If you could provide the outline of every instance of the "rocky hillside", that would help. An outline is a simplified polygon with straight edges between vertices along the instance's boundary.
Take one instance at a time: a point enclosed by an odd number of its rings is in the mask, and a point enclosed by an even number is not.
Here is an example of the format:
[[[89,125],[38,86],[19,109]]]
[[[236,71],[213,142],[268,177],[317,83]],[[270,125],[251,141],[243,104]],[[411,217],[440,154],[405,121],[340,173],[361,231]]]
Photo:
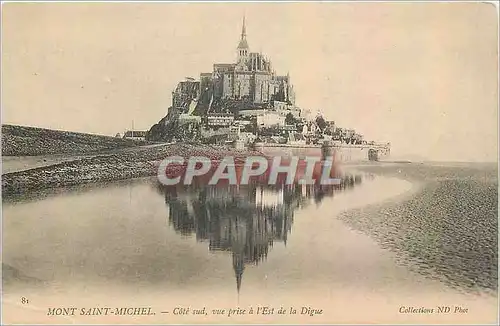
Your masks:
[[[147,134],[147,139],[150,141],[164,142],[179,141],[192,142],[196,142],[200,141],[200,132],[199,125],[180,124],[178,118],[179,112],[170,108],[169,113],[156,124],[151,127]]]
[[[27,156],[68,153],[69,154],[79,154],[90,153],[136,146],[145,144],[147,142],[90,134],[80,133],[14,125],[2,125],[2,156]]]
[[[200,126],[191,126],[184,124],[179,124],[178,118],[180,114],[189,112],[190,100],[180,107],[176,108],[170,107],[168,110],[168,114],[164,117],[148,131],[148,140],[168,142],[175,140],[180,141],[204,141],[198,127]],[[210,113],[232,113],[236,115],[242,110],[255,109],[261,109],[269,106],[260,104],[253,104],[248,98],[238,99],[225,99],[215,100],[210,104],[210,93],[205,92],[199,99],[193,112],[192,116],[206,117],[210,105],[210,108]]]

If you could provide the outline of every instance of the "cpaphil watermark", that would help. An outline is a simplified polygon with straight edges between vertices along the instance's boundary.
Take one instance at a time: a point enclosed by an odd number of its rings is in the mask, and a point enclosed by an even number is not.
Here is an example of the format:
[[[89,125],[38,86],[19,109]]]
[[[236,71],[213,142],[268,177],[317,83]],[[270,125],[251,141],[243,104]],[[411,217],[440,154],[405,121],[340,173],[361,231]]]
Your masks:
[[[186,159],[180,156],[170,156],[160,162],[157,177],[161,184],[169,186],[181,184],[190,185],[196,179],[203,179],[210,185],[215,185],[221,182],[226,182],[231,185],[246,185],[255,180],[264,181],[271,185],[279,183],[292,184],[296,183],[308,185],[314,184],[329,185],[336,185],[340,184],[341,179],[335,177],[334,160],[330,157],[323,160],[319,157],[313,156],[303,158],[295,157],[277,157],[271,158],[260,156],[250,156],[243,159],[227,156],[220,160],[214,160],[201,156],[196,156]]]

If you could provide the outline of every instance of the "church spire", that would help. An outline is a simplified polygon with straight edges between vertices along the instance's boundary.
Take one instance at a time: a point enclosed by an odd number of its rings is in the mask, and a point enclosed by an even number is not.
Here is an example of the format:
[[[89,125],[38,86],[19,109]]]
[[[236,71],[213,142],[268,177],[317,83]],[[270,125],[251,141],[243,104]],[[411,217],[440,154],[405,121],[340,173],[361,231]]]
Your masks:
[[[244,14],[243,19],[242,29],[241,38],[242,40],[246,39],[246,27],[245,20],[245,16]]]
[[[233,251],[233,269],[235,273],[237,289],[238,294],[239,294],[241,286],[243,273],[245,268],[244,263],[244,258],[242,254],[243,253],[234,253]]]
[[[242,26],[241,37],[238,47],[238,49],[248,50],[248,44],[246,38],[246,20],[244,15],[243,18],[243,22]],[[239,55],[247,56],[247,52],[239,52]]]

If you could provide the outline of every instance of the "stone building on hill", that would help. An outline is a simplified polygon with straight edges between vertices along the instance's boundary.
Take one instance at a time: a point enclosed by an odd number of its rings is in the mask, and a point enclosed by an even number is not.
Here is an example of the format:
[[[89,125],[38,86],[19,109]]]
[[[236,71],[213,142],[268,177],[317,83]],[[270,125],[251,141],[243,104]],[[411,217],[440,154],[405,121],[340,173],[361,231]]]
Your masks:
[[[213,110],[218,111],[222,109],[233,112],[243,109],[270,107],[275,100],[293,106],[295,102],[295,93],[288,74],[284,76],[278,76],[272,68],[271,61],[261,53],[251,52],[247,39],[245,20],[244,18],[240,40],[236,50],[236,59],[234,63],[217,63],[213,65],[213,71],[209,73],[201,73],[199,81],[189,78],[179,83],[176,89],[172,94],[172,107],[185,112],[190,111],[198,115],[204,115]],[[191,106],[192,110],[187,108]]]
[[[243,19],[241,37],[237,49],[236,62],[227,64],[221,63],[214,64],[212,74],[201,74],[200,78],[211,78],[214,88],[213,90],[214,98],[219,99],[229,98],[236,99],[247,99],[256,104],[268,103],[274,100],[286,102],[290,104],[295,104],[295,93],[291,84],[289,75],[283,76],[278,76],[272,68],[271,61],[261,53],[251,52],[247,39],[245,20]]]

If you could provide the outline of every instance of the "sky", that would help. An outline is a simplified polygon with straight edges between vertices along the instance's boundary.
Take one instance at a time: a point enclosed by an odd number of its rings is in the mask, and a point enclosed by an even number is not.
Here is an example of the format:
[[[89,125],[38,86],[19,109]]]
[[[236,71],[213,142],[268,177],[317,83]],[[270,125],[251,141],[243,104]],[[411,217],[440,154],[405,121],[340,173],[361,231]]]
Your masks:
[[[314,112],[320,111],[340,127],[353,128],[370,140],[391,142],[392,153],[396,156],[448,161],[497,161],[498,145],[498,23],[496,8],[489,3],[311,3],[3,3],[2,11],[2,123],[113,135],[128,129],[147,130],[164,116],[171,103],[171,93],[179,82],[188,76],[199,77],[199,72],[211,72],[213,64],[235,62],[243,15],[246,17],[248,42],[251,51],[262,52],[270,58],[278,74],[290,73],[297,95],[297,104]]]

